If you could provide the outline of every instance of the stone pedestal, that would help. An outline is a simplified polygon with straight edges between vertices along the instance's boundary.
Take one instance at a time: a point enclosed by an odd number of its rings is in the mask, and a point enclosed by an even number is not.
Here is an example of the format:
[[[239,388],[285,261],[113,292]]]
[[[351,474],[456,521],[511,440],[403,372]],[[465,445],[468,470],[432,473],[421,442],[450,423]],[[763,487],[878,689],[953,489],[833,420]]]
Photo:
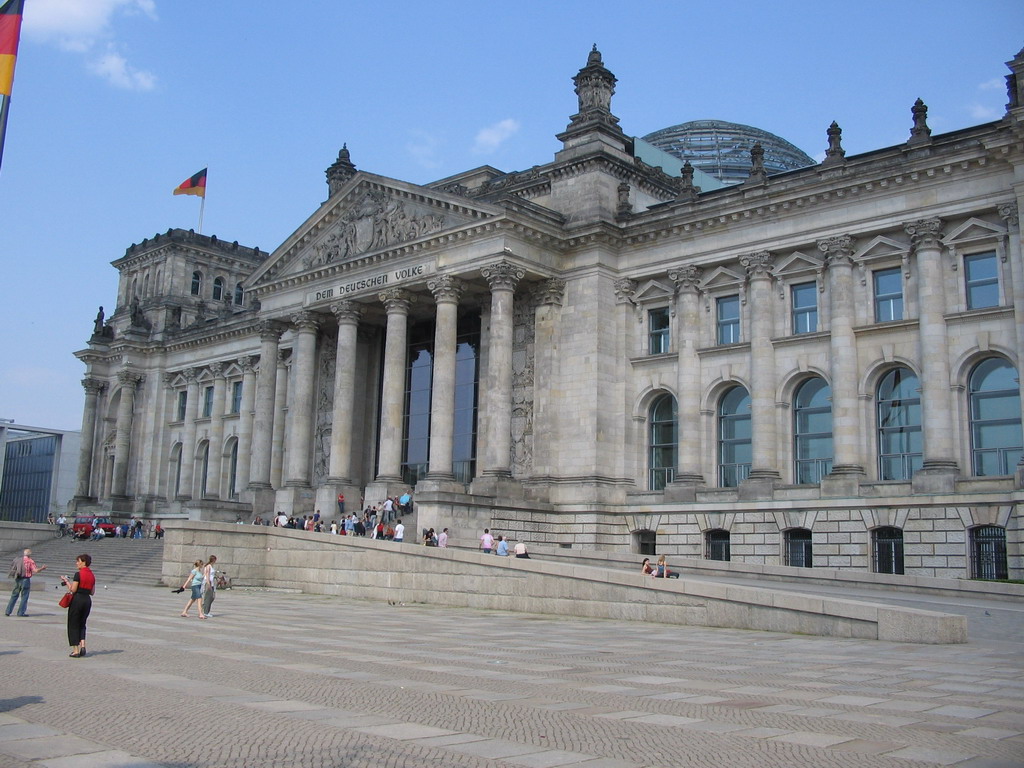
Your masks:
[[[944,466],[928,466],[926,461],[926,466],[914,474],[912,481],[912,489],[915,494],[949,494],[955,492],[955,485],[959,475],[958,466],[954,463]]]
[[[275,509],[278,513],[283,512],[289,516],[296,515],[300,516],[311,515],[315,512],[316,495],[314,489],[309,486],[289,486],[275,491]]]
[[[330,483],[319,487],[315,491],[315,509],[320,509],[322,518],[329,521],[342,519],[338,509],[337,497],[339,493],[344,494],[345,498],[345,516],[355,513],[359,517],[363,508],[360,505],[362,491],[359,486],[349,483],[336,484]]]
[[[702,478],[699,483],[695,482],[678,481],[667,484],[664,490],[664,498],[666,502],[695,502],[698,485],[703,486]]]
[[[834,467],[832,473],[822,478],[820,482],[821,495],[825,497],[836,498],[855,497],[859,495],[859,486],[865,476],[863,470],[856,466],[855,471],[844,472],[841,467]]]
[[[768,500],[772,499],[775,485],[778,481],[777,478],[769,476],[755,476],[752,472],[751,476],[739,484],[738,489],[739,501]]]
[[[269,516],[276,514],[276,509],[275,502],[276,492],[269,485],[265,487],[252,486],[240,492],[240,500],[250,505],[253,517],[260,516],[265,519]]]
[[[494,475],[487,475],[480,477],[474,478],[470,486],[470,493],[475,496],[479,495],[487,497],[518,499],[524,498],[524,492],[520,482],[509,477]]]

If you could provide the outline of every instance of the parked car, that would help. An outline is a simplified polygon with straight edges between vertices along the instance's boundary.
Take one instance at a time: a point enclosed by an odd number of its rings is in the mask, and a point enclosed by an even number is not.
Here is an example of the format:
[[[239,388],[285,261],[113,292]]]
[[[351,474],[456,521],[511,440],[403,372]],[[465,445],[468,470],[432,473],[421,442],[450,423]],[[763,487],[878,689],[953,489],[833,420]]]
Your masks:
[[[107,536],[114,536],[115,525],[109,517],[103,516],[88,515],[76,517],[73,524],[73,531],[75,536],[81,538],[86,538],[92,535],[93,529],[97,526],[102,529]]]

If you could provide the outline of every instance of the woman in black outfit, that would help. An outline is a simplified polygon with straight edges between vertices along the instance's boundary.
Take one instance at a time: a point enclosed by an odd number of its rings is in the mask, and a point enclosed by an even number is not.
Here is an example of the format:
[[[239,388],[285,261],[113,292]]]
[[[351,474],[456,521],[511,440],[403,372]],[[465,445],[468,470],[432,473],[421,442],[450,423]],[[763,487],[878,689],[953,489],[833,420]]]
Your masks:
[[[67,628],[69,645],[72,650],[69,655],[73,658],[80,658],[86,656],[86,623],[91,610],[91,597],[95,588],[95,577],[90,568],[91,564],[91,556],[87,554],[80,554],[76,560],[77,572],[71,581],[65,576],[61,578],[63,583],[72,593],[72,600],[68,610],[68,621]]]

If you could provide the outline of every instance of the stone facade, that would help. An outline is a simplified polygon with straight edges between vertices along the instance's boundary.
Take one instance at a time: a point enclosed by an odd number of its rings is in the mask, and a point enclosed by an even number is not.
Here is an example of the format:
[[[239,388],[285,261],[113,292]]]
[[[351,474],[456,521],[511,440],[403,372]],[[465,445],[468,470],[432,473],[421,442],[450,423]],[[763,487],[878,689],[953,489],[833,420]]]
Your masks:
[[[516,174],[482,167],[423,186],[358,171],[346,146],[327,172],[330,198],[271,254],[178,229],[132,246],[114,265],[121,275],[117,309],[78,355],[87,367],[77,505],[214,519],[334,511],[338,492],[355,508],[411,489],[417,501],[416,526],[474,531],[485,526],[551,545],[945,577],[1024,577],[1019,362],[1024,354],[1024,271],[1018,215],[1024,54],[1009,62],[1007,113],[999,122],[932,136],[924,103],[911,107],[907,143],[847,157],[838,124],[828,126],[825,162],[777,175],[766,174],[756,146],[746,182],[701,193],[685,165],[679,178],[643,163],[610,108],[616,80],[595,48],[574,80],[579,101],[553,160]]]

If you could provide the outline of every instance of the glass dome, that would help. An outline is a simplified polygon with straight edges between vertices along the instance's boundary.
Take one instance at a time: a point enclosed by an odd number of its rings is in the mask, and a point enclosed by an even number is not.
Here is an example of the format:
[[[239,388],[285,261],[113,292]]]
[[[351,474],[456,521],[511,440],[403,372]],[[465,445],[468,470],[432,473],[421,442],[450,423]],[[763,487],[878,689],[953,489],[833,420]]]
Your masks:
[[[760,143],[764,151],[764,170],[769,174],[815,165],[815,161],[800,149],[777,135],[751,126],[716,120],[699,120],[684,123],[659,130],[643,136],[643,140],[709,174],[728,184],[743,182],[748,178],[751,166],[750,150],[755,143]]]

